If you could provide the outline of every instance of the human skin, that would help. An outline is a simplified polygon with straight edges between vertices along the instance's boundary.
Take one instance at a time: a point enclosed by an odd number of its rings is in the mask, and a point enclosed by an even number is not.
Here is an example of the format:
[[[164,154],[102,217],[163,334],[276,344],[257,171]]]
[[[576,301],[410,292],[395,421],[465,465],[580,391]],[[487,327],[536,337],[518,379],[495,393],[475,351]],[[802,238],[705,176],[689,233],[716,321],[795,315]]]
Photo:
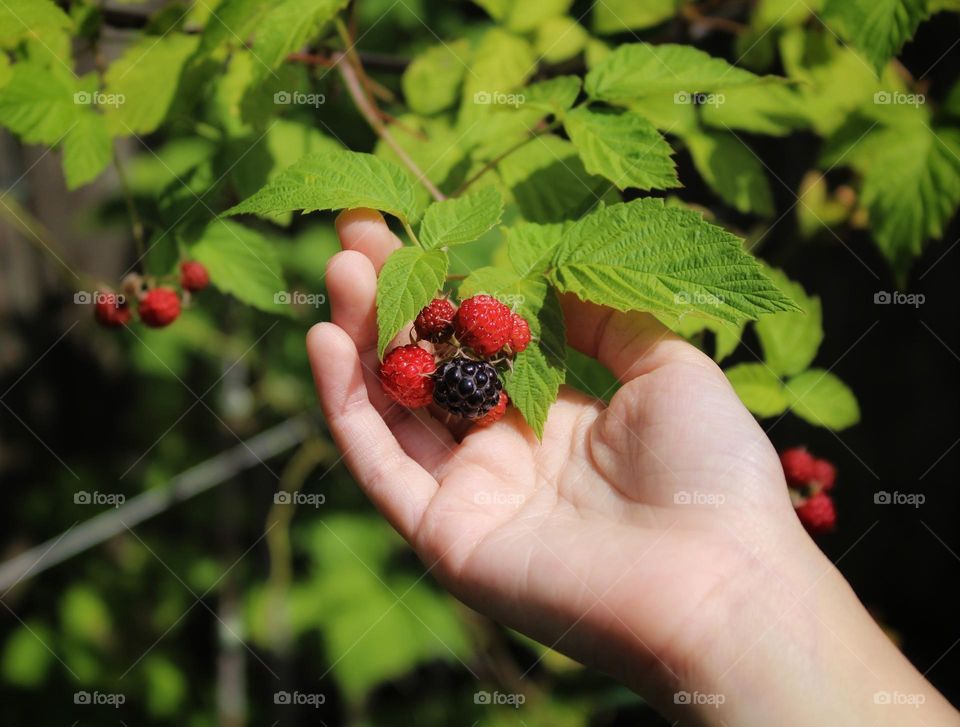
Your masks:
[[[454,432],[425,410],[409,411],[386,399],[377,380],[376,275],[389,254],[401,244],[376,211],[356,210],[339,215],[337,227],[344,250],[329,261],[327,278],[333,321],[312,327],[306,343],[321,403],[332,433],[360,487],[413,548],[441,584],[473,608],[623,682],[644,696],[669,719],[700,725],[960,725],[960,716],[899,652],[870,617],[844,579],[806,534],[793,512],[777,453],[713,361],[646,314],[617,312],[567,297],[562,300],[570,345],[604,364],[623,384],[608,405],[565,386],[551,410],[540,442],[513,408],[494,426]]]

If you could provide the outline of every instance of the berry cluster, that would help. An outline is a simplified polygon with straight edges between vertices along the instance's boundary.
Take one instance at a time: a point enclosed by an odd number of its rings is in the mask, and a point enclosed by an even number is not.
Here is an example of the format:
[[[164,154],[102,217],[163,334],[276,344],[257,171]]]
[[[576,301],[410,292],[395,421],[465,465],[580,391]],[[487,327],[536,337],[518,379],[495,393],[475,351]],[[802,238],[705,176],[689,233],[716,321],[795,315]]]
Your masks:
[[[204,289],[210,282],[208,271],[201,263],[194,261],[185,261],[180,266],[180,286],[183,292],[183,299],[174,288],[163,286],[145,288],[143,277],[135,274],[127,276],[123,282],[124,295],[111,291],[99,292],[96,298],[94,309],[95,319],[102,325],[109,328],[116,328],[128,325],[133,319],[133,310],[128,301],[133,300],[137,301],[137,312],[141,321],[149,327],[160,328],[169,325],[179,317],[183,302],[189,294]]]
[[[417,341],[432,344],[432,352],[415,343],[394,348],[385,358],[380,368],[381,385],[390,398],[407,407],[415,408],[434,403],[449,413],[468,419],[481,426],[492,424],[504,416],[508,402],[497,367],[509,366],[512,357],[526,349],[532,339],[528,322],[501,302],[488,295],[477,295],[463,301],[458,309],[446,298],[435,299],[420,312],[413,323]]]
[[[836,478],[836,468],[828,461],[814,456],[803,447],[793,447],[782,452],[780,457],[795,510],[801,522],[811,534],[820,534],[833,530],[836,523],[836,512],[833,500],[828,493],[834,486]]]

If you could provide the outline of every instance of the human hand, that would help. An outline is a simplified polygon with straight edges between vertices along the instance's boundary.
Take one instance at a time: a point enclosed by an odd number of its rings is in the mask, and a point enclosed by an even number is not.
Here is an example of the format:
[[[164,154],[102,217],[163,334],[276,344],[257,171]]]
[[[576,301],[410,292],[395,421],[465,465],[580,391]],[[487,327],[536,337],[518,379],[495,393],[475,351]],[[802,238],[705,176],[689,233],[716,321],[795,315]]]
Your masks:
[[[361,210],[342,214],[336,221],[344,250],[329,262],[327,279],[333,322],[316,325],[308,336],[308,349],[323,409],[332,433],[361,487],[448,589],[474,608],[584,662],[607,671],[647,696],[661,711],[708,723],[765,724],[788,709],[800,725],[831,716],[847,725],[852,714],[875,720],[866,691],[855,702],[818,684],[822,674],[846,678],[862,670],[830,640],[829,631],[838,629],[865,654],[856,658],[899,677],[905,662],[887,643],[873,644],[881,635],[838,574],[805,535],[792,510],[777,453],[713,361],[648,315],[619,313],[570,298],[562,300],[570,345],[605,364],[623,384],[608,406],[567,386],[549,414],[542,442],[537,440],[515,409],[490,428],[469,430],[462,439],[423,410],[409,411],[385,398],[377,378],[375,290],[377,272],[399,242],[376,212]],[[684,704],[679,691],[722,696],[724,703]],[[817,688],[820,704],[794,696],[804,683]]]

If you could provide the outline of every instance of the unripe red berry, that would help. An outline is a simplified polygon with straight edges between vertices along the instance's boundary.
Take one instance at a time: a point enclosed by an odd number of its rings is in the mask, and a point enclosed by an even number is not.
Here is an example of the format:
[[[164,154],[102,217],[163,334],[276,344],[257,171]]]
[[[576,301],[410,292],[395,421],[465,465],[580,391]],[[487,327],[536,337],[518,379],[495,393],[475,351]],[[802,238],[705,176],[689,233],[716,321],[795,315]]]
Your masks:
[[[139,305],[139,315],[144,324],[151,327],[164,327],[173,322],[179,315],[181,310],[180,299],[176,292],[169,288],[160,287],[149,290],[142,298]]]
[[[436,298],[421,311],[414,322],[414,328],[419,338],[434,343],[446,342],[454,332],[453,321],[457,310],[447,298]]]
[[[180,268],[180,282],[184,290],[195,292],[202,290],[208,285],[210,281],[208,271],[204,265],[196,261],[186,261],[181,263]]]
[[[804,487],[813,479],[814,463],[815,458],[803,447],[793,447],[782,452],[780,457],[788,485],[792,487]]]
[[[498,402],[488,413],[473,421],[478,426],[485,427],[490,425],[501,419],[504,415],[509,402],[509,398],[505,391],[501,391]]]
[[[804,527],[812,534],[820,534],[832,531],[836,523],[836,512],[832,498],[824,492],[817,492],[808,498],[795,508],[797,514]]]
[[[380,376],[382,387],[389,398],[409,408],[416,408],[428,405],[433,400],[434,381],[431,375],[437,370],[433,354],[415,344],[410,344],[393,349],[387,354],[380,366]]]
[[[129,324],[132,318],[132,312],[125,298],[113,292],[97,292],[96,297],[94,311],[95,318],[101,325],[112,328],[121,327]]]
[[[509,342],[513,327],[512,312],[502,303],[489,295],[476,295],[462,302],[454,320],[455,333],[461,343],[473,349],[476,354],[486,357],[496,354]]]
[[[814,460],[812,471],[812,481],[817,482],[823,491],[829,491],[833,488],[836,478],[836,469],[833,464],[824,459],[818,458]]]
[[[509,344],[513,353],[519,353],[526,349],[531,339],[531,334],[529,324],[523,317],[516,313],[512,313],[512,329]]]

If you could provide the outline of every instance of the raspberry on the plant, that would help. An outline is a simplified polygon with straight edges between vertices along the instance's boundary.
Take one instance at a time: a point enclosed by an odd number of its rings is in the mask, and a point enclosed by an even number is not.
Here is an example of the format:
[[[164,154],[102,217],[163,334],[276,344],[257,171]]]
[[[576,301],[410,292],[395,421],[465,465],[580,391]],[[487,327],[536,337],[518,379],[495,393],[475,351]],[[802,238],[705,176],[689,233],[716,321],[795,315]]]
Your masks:
[[[500,420],[504,415],[509,402],[509,398],[505,391],[501,391],[499,399],[497,403],[492,409],[482,416],[475,420],[475,425],[483,427],[488,426]]]
[[[512,328],[509,343],[511,349],[513,353],[519,353],[526,349],[531,339],[531,334],[529,324],[523,317],[516,313],[512,313]]]
[[[494,367],[485,361],[476,361],[459,356],[441,364],[434,375],[435,383],[433,394],[434,402],[447,411],[465,418],[474,419],[482,417],[499,404],[502,384]]]
[[[804,447],[793,447],[782,452],[780,457],[788,485],[795,487],[804,487],[813,479],[814,463],[815,459]]]
[[[454,320],[455,333],[461,344],[471,347],[479,356],[493,356],[509,342],[513,328],[512,313],[506,305],[488,295],[476,295],[462,302]]]
[[[109,327],[121,327],[129,324],[132,318],[132,312],[125,298],[113,292],[97,292],[94,310],[95,318],[100,324]]]
[[[139,304],[138,312],[143,323],[151,327],[164,327],[176,320],[181,310],[180,298],[174,290],[165,287],[153,288],[145,293]]]
[[[196,292],[206,288],[210,281],[209,274],[206,268],[202,263],[195,261],[183,261],[180,266],[180,279],[181,285],[184,289],[192,292]]]
[[[380,366],[380,377],[382,386],[386,394],[393,400],[409,408],[416,408],[428,405],[433,399],[434,381],[431,375],[437,370],[433,354],[415,343],[395,348],[387,354]]]
[[[812,534],[820,534],[831,531],[836,523],[836,512],[832,498],[824,492],[817,492],[795,508],[797,514],[804,527]]]
[[[836,478],[836,469],[833,464],[824,459],[817,458],[814,461],[811,474],[811,479],[818,484],[823,491],[829,491],[833,488]]]
[[[456,310],[450,301],[445,298],[437,298],[421,310],[414,322],[414,327],[419,338],[434,343],[446,342],[454,332],[453,322]]]

